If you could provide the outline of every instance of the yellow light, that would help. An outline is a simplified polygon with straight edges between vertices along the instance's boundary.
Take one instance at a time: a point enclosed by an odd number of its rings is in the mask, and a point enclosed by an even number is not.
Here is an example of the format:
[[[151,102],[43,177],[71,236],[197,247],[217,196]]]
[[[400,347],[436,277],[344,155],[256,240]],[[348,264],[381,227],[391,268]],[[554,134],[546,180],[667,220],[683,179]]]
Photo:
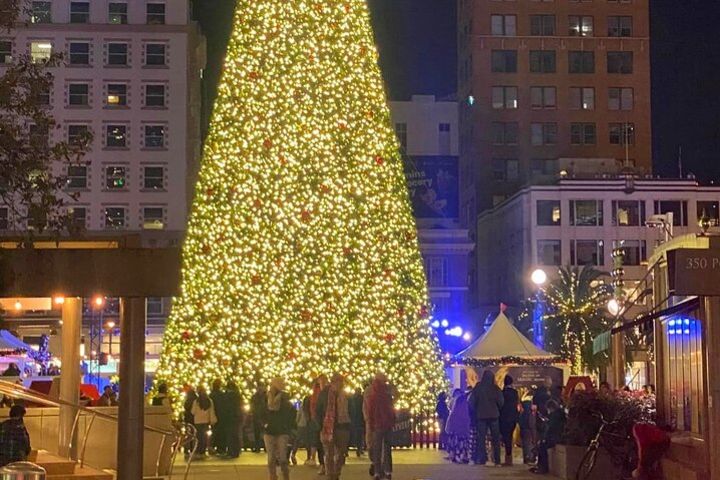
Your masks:
[[[117,95],[108,95],[107,98],[107,103],[110,105],[116,105],[120,103],[120,97]]]
[[[106,323],[106,327],[109,329],[113,329],[115,326],[115,322],[113,321],[109,321]]]
[[[15,311],[16,310],[22,310],[22,303],[20,301],[16,301],[14,304]]]
[[[65,297],[61,296],[58,296],[54,297],[53,301],[55,305],[63,305],[65,301]]]
[[[93,300],[93,302],[97,308],[103,306],[104,302],[104,297],[100,296],[96,296]]]

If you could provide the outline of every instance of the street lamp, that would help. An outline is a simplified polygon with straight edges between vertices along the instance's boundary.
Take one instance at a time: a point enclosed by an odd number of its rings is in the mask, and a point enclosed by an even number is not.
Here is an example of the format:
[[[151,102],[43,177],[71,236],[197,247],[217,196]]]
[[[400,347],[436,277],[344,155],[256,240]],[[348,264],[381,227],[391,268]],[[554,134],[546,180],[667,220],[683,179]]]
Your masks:
[[[543,320],[545,307],[542,295],[542,287],[547,281],[547,273],[542,269],[538,268],[532,272],[530,279],[536,287],[535,298],[535,302],[532,315],[532,321],[534,336],[534,343],[541,348],[544,346],[544,331]]]
[[[612,298],[608,301],[607,308],[609,312],[613,317],[617,317],[619,315],[621,308],[620,302],[615,298]]]
[[[544,270],[538,268],[538,269],[534,270],[531,275],[531,281],[539,288],[546,283],[547,279],[547,275]]]

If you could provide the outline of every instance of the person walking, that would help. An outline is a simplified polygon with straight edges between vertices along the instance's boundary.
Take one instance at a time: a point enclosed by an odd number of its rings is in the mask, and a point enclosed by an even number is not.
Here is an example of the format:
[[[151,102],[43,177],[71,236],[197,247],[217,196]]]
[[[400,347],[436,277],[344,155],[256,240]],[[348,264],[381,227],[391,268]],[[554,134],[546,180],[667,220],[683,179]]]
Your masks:
[[[319,398],[317,407],[318,413],[317,417],[322,420],[321,439],[325,453],[325,466],[328,480],[339,480],[345,461],[349,443],[351,423],[349,412],[348,398],[344,392],[344,377],[337,372],[332,378],[329,386],[322,391]]]
[[[447,445],[447,435],[445,432],[445,426],[450,412],[447,400],[447,395],[445,392],[441,392],[438,396],[436,406],[436,413],[438,420],[440,430],[439,441],[439,450],[446,450]]]
[[[192,413],[197,434],[198,446],[197,444],[196,454],[200,459],[204,459],[207,451],[209,433],[213,425],[217,424],[217,419],[213,402],[207,393],[205,387],[199,386],[197,392],[197,397],[192,406]]]
[[[370,453],[373,469],[373,476],[375,480],[386,479],[391,479],[393,470],[392,455],[392,434],[396,420],[391,391],[387,381],[387,377],[383,374],[377,374],[371,386],[371,392],[368,399],[368,420],[373,436]]]
[[[14,405],[10,408],[9,419],[0,424],[0,466],[4,466],[10,463],[28,460],[27,459],[31,450],[29,434],[24,424],[23,418],[26,413],[26,409],[21,405]]]
[[[317,452],[319,466],[318,475],[325,475],[326,471],[325,464],[325,451],[320,436],[323,420],[318,414],[318,405],[321,397],[328,387],[328,378],[324,375],[319,375],[313,383],[313,391],[308,403],[310,421],[308,425],[308,432],[309,442],[313,447],[310,460],[306,463],[309,465],[315,465],[314,457]]]
[[[278,480],[277,468],[279,465],[283,480],[289,480],[288,444],[291,432],[295,429],[295,410],[291,403],[282,378],[278,377],[272,380],[267,397],[267,403],[265,413],[266,422],[264,426],[264,442],[267,455],[270,480]]]
[[[358,388],[349,400],[349,410],[351,421],[351,444],[356,450],[356,456],[360,457],[364,454],[365,436],[365,420],[363,412],[363,404],[364,398],[362,389]]]
[[[237,385],[234,381],[229,381],[226,386],[225,398],[226,414],[226,427],[225,429],[227,454],[229,458],[235,458],[239,457],[242,447],[241,428],[243,421],[243,402]]]
[[[559,403],[554,400],[549,400],[546,405],[548,413],[548,419],[545,430],[542,435],[542,439],[538,445],[538,459],[537,466],[530,469],[531,473],[541,474],[545,474],[549,473],[549,465],[548,450],[556,446],[562,438],[566,419],[564,410],[560,407]]]
[[[453,392],[453,398],[451,402],[450,412],[446,424],[445,431],[447,435],[447,445],[448,459],[455,463],[469,463],[469,457],[470,431],[471,419],[467,395],[463,393],[461,389],[455,389]]]
[[[259,453],[263,446],[263,427],[266,421],[265,416],[267,412],[267,405],[268,401],[267,394],[264,384],[258,381],[255,393],[251,396],[251,408],[254,443],[252,450],[255,453]]]
[[[513,386],[513,378],[509,375],[504,376],[503,403],[500,413],[500,431],[505,450],[505,457],[504,466],[512,466],[513,462],[513,435],[517,426],[519,415],[519,396],[517,391]]]
[[[500,466],[500,433],[499,424],[500,410],[504,405],[503,393],[495,383],[493,371],[485,369],[480,382],[476,384],[471,393],[469,402],[471,410],[474,412],[477,437],[473,459],[477,463],[483,465],[487,464],[488,457],[485,439],[489,430],[491,438],[493,461],[494,466]]]

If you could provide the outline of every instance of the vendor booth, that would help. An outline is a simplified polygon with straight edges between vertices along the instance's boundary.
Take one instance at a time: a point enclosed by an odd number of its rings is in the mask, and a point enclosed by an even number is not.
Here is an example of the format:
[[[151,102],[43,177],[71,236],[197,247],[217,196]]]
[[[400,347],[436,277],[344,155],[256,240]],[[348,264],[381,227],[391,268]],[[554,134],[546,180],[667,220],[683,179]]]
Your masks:
[[[562,386],[569,373],[569,367],[561,358],[543,350],[534,344],[515,327],[504,313],[500,312],[486,332],[465,350],[456,355],[454,363],[453,382],[455,388],[464,388],[477,382],[485,369],[493,371],[500,385],[505,375],[509,374],[513,377],[515,386],[528,389],[543,384],[550,386]]]
[[[34,351],[32,347],[16,337],[6,330],[0,330],[0,373],[5,372],[11,363],[17,365],[22,374],[32,375],[37,373],[36,368],[37,366],[33,355]]]

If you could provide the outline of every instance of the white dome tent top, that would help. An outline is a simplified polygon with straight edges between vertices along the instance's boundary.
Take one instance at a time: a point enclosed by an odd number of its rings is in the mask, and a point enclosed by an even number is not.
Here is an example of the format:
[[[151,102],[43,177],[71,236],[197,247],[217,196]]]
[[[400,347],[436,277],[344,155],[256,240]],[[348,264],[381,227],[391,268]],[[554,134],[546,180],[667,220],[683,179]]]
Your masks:
[[[525,360],[553,360],[556,356],[537,347],[516,328],[512,324],[504,313],[500,312],[486,332],[466,349],[456,355],[456,359],[461,363],[467,360],[487,360],[509,358],[517,358]]]

